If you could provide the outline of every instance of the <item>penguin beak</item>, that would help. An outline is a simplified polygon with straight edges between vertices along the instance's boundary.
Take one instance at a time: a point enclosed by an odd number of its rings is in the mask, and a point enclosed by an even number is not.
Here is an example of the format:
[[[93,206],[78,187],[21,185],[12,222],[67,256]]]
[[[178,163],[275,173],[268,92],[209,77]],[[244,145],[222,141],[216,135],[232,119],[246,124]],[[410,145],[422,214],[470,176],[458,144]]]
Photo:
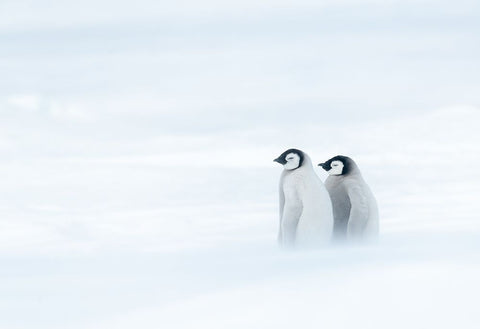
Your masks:
[[[326,167],[325,169],[325,163],[321,163],[317,165],[321,167],[325,170],[328,171]]]
[[[277,158],[272,161],[277,162],[283,165],[287,162],[285,160],[280,158]]]

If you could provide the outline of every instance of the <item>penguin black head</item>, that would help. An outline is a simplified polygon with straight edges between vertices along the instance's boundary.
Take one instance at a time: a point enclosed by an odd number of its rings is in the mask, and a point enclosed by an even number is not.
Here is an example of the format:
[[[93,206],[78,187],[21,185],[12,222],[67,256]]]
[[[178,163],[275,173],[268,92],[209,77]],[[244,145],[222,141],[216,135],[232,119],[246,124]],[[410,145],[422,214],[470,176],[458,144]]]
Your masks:
[[[339,155],[336,156],[323,163],[318,164],[318,166],[321,166],[324,170],[328,172],[329,175],[346,175],[350,173],[353,161],[351,158],[345,156]]]
[[[289,149],[281,154],[278,158],[274,159],[273,161],[277,162],[283,165],[286,170],[293,170],[298,168],[302,166],[304,159],[304,153],[297,149],[295,149],[291,148],[293,149]]]

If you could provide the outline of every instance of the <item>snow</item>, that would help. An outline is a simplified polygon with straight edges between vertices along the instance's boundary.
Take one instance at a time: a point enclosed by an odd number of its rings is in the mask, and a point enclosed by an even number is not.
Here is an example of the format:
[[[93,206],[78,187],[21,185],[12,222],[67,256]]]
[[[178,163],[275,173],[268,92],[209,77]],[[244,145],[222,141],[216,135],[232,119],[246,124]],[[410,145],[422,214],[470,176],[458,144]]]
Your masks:
[[[3,265],[0,302],[3,314],[0,323],[5,328],[208,328],[316,328],[323,325],[332,328],[400,328],[451,327],[474,328],[478,326],[475,302],[478,292],[480,230],[478,197],[480,177],[476,172],[480,158],[477,128],[480,113],[476,107],[455,107],[374,123],[357,123],[354,128],[340,124],[311,125],[295,132],[294,137],[283,146],[277,145],[283,130],[252,131],[252,139],[245,141],[242,134],[228,138],[198,140],[202,153],[181,148],[163,149],[153,157],[136,156],[80,158],[53,156],[33,164],[17,161],[3,163],[2,178],[5,203],[2,207],[0,258]],[[316,163],[338,153],[349,154],[356,160],[378,199],[381,216],[381,239],[376,245],[335,246],[314,252],[282,251],[276,247],[277,213],[277,183],[281,168],[271,161],[279,153],[299,141]],[[326,145],[308,138],[316,131],[338,132],[334,144]],[[190,141],[184,136],[177,141],[189,145]],[[264,140],[258,148],[254,140]],[[316,170],[323,180],[326,174]]]
[[[0,4],[0,217],[0,329],[243,328],[478,328],[480,205],[480,118],[478,17],[479,5],[474,1],[292,1],[135,1],[89,0],[73,4],[60,1],[3,0]],[[378,244],[337,246],[310,252],[281,251],[276,244],[278,217],[277,184],[282,168],[271,160],[290,147],[305,150],[316,164],[340,153],[355,159],[379,203],[381,232]],[[327,174],[317,167],[317,173],[323,181]]]

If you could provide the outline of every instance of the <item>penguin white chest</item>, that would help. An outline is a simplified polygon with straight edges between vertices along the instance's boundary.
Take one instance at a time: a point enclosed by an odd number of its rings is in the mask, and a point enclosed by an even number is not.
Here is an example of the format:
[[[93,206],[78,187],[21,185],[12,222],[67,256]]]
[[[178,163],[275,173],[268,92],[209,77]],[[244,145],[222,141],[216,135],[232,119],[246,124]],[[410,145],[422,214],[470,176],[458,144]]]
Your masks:
[[[301,203],[302,178],[291,175],[286,177],[283,183],[283,189],[285,196],[286,199],[290,201],[290,203]]]

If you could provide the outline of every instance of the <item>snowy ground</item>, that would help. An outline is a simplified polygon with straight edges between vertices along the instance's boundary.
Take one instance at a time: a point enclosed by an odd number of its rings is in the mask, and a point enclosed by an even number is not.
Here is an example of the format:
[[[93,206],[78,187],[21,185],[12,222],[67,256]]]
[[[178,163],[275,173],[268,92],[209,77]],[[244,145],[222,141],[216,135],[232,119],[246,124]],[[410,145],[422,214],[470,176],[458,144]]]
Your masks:
[[[476,328],[479,324],[476,302],[479,293],[480,256],[479,185],[480,134],[476,128],[480,113],[475,107],[458,107],[374,123],[357,123],[354,128],[337,124],[313,125],[294,133],[294,138],[281,147],[275,143],[283,131],[259,131],[219,138],[183,140],[184,145],[199,144],[194,150],[163,145],[155,157],[142,156],[75,158],[60,156],[29,163],[23,160],[2,164],[3,204],[1,211],[1,328],[16,328],[315,328],[324,325],[330,328],[427,328]],[[289,146],[297,146],[309,152],[315,162],[320,162],[340,150],[356,159],[377,196],[381,212],[381,239],[377,245],[339,247],[313,252],[286,252],[277,249],[275,242],[277,219],[277,182],[281,168],[271,160]],[[331,146],[307,139],[316,132],[339,136]],[[356,151],[355,145],[363,145],[361,151]]]

